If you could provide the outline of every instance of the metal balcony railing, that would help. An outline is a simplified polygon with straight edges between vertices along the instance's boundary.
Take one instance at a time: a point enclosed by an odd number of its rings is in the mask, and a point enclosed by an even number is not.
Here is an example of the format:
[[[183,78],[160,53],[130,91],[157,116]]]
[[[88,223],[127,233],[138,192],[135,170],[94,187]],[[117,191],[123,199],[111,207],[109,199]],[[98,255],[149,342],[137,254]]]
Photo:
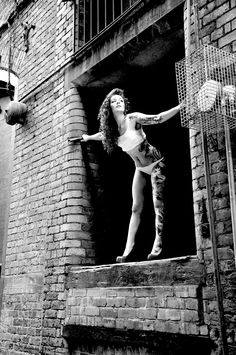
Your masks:
[[[94,38],[106,29],[120,17],[137,3],[141,0],[79,0],[78,19],[78,45],[79,47],[83,46]]]

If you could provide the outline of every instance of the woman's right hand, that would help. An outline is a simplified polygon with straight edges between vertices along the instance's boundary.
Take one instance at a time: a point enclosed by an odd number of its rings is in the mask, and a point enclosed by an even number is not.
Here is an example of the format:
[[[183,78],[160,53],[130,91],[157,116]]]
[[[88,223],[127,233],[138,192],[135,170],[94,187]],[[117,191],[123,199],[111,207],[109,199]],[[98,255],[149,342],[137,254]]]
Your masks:
[[[102,136],[101,132],[97,132],[99,133],[91,134],[93,135],[83,134],[81,138],[81,142],[94,141],[100,141],[102,140]]]

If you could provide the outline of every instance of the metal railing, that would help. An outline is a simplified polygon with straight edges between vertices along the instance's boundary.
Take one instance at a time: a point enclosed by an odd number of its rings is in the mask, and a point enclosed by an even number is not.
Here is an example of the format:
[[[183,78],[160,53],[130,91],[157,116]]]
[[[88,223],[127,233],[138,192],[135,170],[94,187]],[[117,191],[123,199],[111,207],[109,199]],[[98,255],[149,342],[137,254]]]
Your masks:
[[[79,0],[78,15],[78,46],[80,47],[86,44],[103,31],[128,10],[131,9],[134,4],[141,0]]]

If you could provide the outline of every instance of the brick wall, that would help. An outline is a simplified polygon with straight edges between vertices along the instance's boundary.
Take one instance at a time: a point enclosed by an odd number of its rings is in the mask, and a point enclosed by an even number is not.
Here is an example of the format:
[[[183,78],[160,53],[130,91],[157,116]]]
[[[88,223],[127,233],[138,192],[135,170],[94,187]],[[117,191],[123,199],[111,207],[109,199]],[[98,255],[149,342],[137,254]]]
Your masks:
[[[23,21],[36,26],[30,31],[29,48],[21,68],[19,91],[19,100],[23,98],[28,108],[27,122],[25,126],[16,125],[15,147],[12,179],[11,200],[5,266],[3,281],[3,299],[1,311],[0,344],[1,353],[27,354],[32,353],[57,354],[66,352],[66,345],[61,336],[61,327],[65,312],[65,298],[64,285],[67,265],[87,262],[94,263],[89,230],[89,195],[86,185],[85,171],[79,149],[69,145],[68,137],[85,131],[85,115],[78,91],[74,87],[66,91],[64,87],[64,73],[60,68],[71,54],[73,43],[71,35],[72,27],[72,4],[42,1],[19,1],[19,14],[13,5],[9,8],[2,2],[5,18],[11,14],[15,20],[13,24],[14,31],[13,35],[15,43],[23,48],[23,30],[17,16]],[[4,33],[3,44],[8,34]]]
[[[234,285],[235,275],[235,269],[231,219],[228,182],[226,157],[224,135],[221,133],[216,135],[212,135],[208,137],[208,148],[211,177],[212,196],[214,213],[214,222],[219,262],[220,274],[220,278],[223,294],[224,318],[226,322],[228,341],[230,345],[230,351],[234,352],[235,340],[234,336],[235,328],[235,321],[233,308],[233,304],[235,297],[235,289]],[[191,131],[190,136],[191,158],[192,164],[194,207],[197,247],[199,258],[203,260],[206,266],[207,280],[206,288],[207,300],[206,310],[215,309],[215,315],[212,314],[212,322],[217,319],[217,309],[218,305],[213,291],[215,280],[212,247],[208,222],[206,199],[206,190],[203,160],[202,140],[200,132]],[[236,5],[235,1],[210,1],[204,0],[198,2],[199,10],[199,35],[201,44],[209,44],[232,53],[236,53],[236,34],[235,30],[236,20]],[[235,132],[231,130],[232,148],[234,164],[236,159],[234,142],[235,138]],[[195,38],[192,31],[191,42],[191,52],[195,47]],[[192,27],[194,22],[193,13],[191,19]]]
[[[24,62],[21,68],[19,87],[19,94],[21,98],[23,96],[38,85],[51,74],[53,73],[56,67],[56,58],[55,54],[56,44],[57,18],[57,2],[55,1],[48,3],[44,0],[37,0],[37,2],[27,1],[25,6],[19,15],[16,12],[16,16],[20,16],[22,23],[27,23],[36,27],[29,30],[29,49],[25,57]],[[13,40],[24,48],[23,37],[24,30],[22,26],[18,26],[18,30],[14,32]],[[13,25],[17,26],[17,20]]]
[[[181,285],[151,285],[144,287],[139,285],[99,287],[71,287],[66,284],[69,272],[73,277],[72,265],[96,264],[92,229],[94,220],[87,172],[81,146],[68,144],[68,138],[78,135],[87,130],[87,119],[80,93],[76,87],[65,82],[64,70],[67,66],[62,67],[71,56],[73,47],[72,23],[73,19],[73,2],[38,1],[25,1],[20,13],[21,19],[35,25],[29,35],[29,49],[22,67],[19,91],[19,99],[23,98],[28,107],[27,126],[16,126],[16,133],[8,237],[6,254],[0,328],[0,349],[3,354],[68,354],[68,345],[62,335],[68,325],[101,328],[153,331],[161,333],[200,336],[209,339],[209,332],[219,324],[214,280],[212,270],[211,242],[208,235],[203,238],[201,224],[203,216],[202,194],[205,195],[200,138],[198,134],[191,134],[191,141],[196,230],[199,251],[203,250],[206,269],[206,279],[201,298],[196,292],[201,281],[185,285],[186,273],[182,271]],[[235,327],[233,301],[235,296],[233,287],[235,278],[233,259],[231,227],[229,217],[228,193],[224,161],[218,166],[218,153],[213,151],[210,158],[213,170],[218,170],[215,177],[221,180],[220,193],[218,184],[214,185],[215,193],[214,203],[217,207],[217,234],[226,301],[225,302],[229,340],[234,344],[233,332]],[[232,15],[236,6],[234,1],[211,2],[201,1],[200,6],[200,17],[203,24],[202,33],[204,41],[212,42],[222,48],[235,51],[235,43],[232,34],[235,30],[235,19]],[[15,42],[23,46],[23,30],[15,13]],[[0,1],[6,19],[14,8],[12,0],[10,11],[5,1]],[[91,167],[96,173],[97,163],[92,160]],[[204,313],[204,323],[202,323],[200,306]],[[8,29],[0,41],[7,37]],[[77,347],[77,354],[83,353]]]

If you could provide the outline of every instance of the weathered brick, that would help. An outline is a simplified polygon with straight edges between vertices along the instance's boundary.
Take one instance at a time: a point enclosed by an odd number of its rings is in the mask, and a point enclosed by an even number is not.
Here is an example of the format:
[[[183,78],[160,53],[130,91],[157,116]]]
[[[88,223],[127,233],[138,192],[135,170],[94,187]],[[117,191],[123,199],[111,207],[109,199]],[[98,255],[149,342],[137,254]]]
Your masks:
[[[191,310],[183,310],[185,311],[181,311],[181,319],[185,322],[191,322],[193,323],[198,321],[199,320],[199,316],[197,311]]]
[[[197,335],[199,334],[199,328],[196,324],[192,323],[186,323],[185,326],[185,332],[186,334]]]
[[[125,302],[128,307],[134,308],[139,307],[137,308],[144,307],[146,303],[146,298],[126,298]]]
[[[212,41],[216,41],[217,40],[223,36],[223,27],[223,26],[216,29],[214,29],[211,33],[211,39]]]
[[[163,308],[158,310],[157,315],[158,320],[180,320],[181,318],[181,314],[179,310],[174,309],[170,309],[166,308],[166,309]]]
[[[143,321],[142,321],[135,319],[129,319],[124,321],[124,328],[136,330],[143,330]]]
[[[165,332],[166,330],[166,323],[168,323],[168,322],[164,320],[158,320],[160,319],[156,320],[155,321],[155,330],[158,332]]]
[[[176,286],[174,289],[174,294],[175,296],[181,298],[185,298],[186,296],[186,298],[190,296],[189,294],[189,290],[187,286]]]
[[[212,12],[205,16],[204,16],[203,20],[203,24],[204,26],[208,24],[209,22],[213,21],[222,15],[226,13],[229,9],[229,2],[225,3],[219,7],[215,8]],[[220,27],[219,25],[218,27]]]
[[[103,318],[102,320],[102,324],[104,327],[111,328],[115,328],[116,320],[112,318]]]
[[[200,335],[207,336],[209,334],[209,330],[207,325],[203,325],[201,326],[200,327]]]
[[[156,308],[161,307],[165,307],[166,305],[166,298],[164,298],[161,294],[159,297],[155,297],[147,298],[146,301],[146,306],[149,307],[158,307]]]
[[[108,308],[109,307],[125,307],[126,302],[127,302],[125,298],[123,297],[118,297],[114,298],[107,298],[106,300]]]
[[[228,22],[234,20],[235,20],[235,8],[231,8],[233,9],[229,11],[223,11],[221,16],[218,19],[217,17],[216,23],[218,28],[223,26],[224,25]],[[228,5],[230,4],[225,4],[226,10],[228,9]]]
[[[92,307],[86,307],[84,310],[84,314],[88,316],[97,316],[101,313],[99,313],[99,309],[98,307],[94,307],[90,306]]]
[[[141,308],[137,309],[136,313],[136,317],[138,318],[147,319],[156,319],[157,313],[157,309],[153,308]]]
[[[135,309],[123,308],[119,308],[118,311],[118,316],[119,318],[123,318],[127,319],[128,318],[132,318],[130,319],[136,318],[136,311]]]
[[[115,289],[113,290],[117,292],[117,295],[119,295],[119,297],[130,297],[134,296],[134,288],[130,287],[123,287],[125,288],[121,288]],[[115,295],[114,292],[113,295]],[[111,294],[112,296],[112,293]]]
[[[228,34],[220,38],[219,37],[218,43],[219,41],[219,47],[222,48],[228,45],[229,44],[234,42],[236,37],[236,30],[229,32]]]
[[[186,299],[184,300],[185,308],[189,310],[198,310],[198,300],[196,299],[188,298],[190,299]]]
[[[109,300],[105,298],[95,297],[93,297],[92,301],[92,305],[96,306],[97,307],[105,307],[107,305],[109,307],[113,306],[113,304],[109,304]]]
[[[135,295],[138,297],[147,297],[154,296],[155,294],[155,288],[151,287],[144,287],[140,288],[136,288],[135,291]]]
[[[143,330],[153,331],[155,328],[155,322],[151,320],[145,320],[143,323]]]
[[[118,313],[117,309],[116,309],[109,307],[101,307],[100,309],[100,313],[98,313],[102,316],[100,317],[107,318],[116,318],[118,314]]]
[[[172,308],[179,309],[184,308],[184,300],[176,297],[167,297],[166,302],[166,308]]]

